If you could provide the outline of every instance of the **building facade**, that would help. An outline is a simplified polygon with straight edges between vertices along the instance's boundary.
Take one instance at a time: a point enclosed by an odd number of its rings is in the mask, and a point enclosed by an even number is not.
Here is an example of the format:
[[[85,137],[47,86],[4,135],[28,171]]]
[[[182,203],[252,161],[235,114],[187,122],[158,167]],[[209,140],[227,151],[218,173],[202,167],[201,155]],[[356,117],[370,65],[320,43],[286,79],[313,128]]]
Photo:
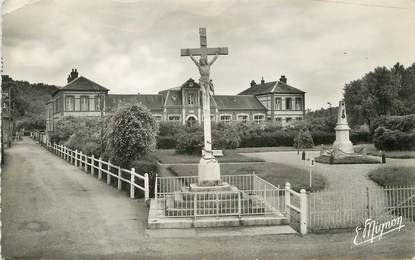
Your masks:
[[[53,131],[56,120],[65,116],[97,117],[102,116],[107,112],[125,104],[140,104],[148,108],[157,121],[165,121],[191,125],[203,122],[202,103],[200,85],[191,78],[179,86],[163,90],[156,94],[144,94],[128,95],[108,94],[108,89],[82,76],[78,77],[78,73],[75,68],[68,77],[68,84],[57,91],[47,104],[47,131]],[[211,95],[211,120],[215,122],[222,122],[227,123],[234,121],[259,123],[268,121],[283,126],[288,126],[296,120],[302,120],[305,112],[305,92],[288,85],[286,77],[282,75],[279,81],[266,82],[262,79],[260,85],[252,81],[250,87],[236,95]]]

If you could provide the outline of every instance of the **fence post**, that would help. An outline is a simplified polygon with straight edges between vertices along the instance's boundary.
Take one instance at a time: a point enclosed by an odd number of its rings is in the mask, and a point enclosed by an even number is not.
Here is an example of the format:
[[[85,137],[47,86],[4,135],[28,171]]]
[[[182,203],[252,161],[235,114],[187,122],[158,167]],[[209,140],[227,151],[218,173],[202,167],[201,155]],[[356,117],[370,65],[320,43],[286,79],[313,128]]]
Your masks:
[[[130,186],[130,198],[133,199],[134,199],[135,195],[135,185],[134,187],[135,179],[135,168],[131,168],[130,183],[131,181]]]
[[[288,205],[290,204],[290,198],[291,192],[290,194],[291,187],[290,183],[287,182],[285,186],[285,196],[284,194],[285,200],[285,210],[288,221],[290,221],[290,209]]]
[[[75,162],[75,166],[78,167],[78,153],[76,148],[75,153],[75,161],[74,159]]]
[[[84,165],[84,170],[87,174],[88,172],[88,157],[85,153],[84,158],[85,158]]]
[[[94,154],[92,154],[91,157],[91,164],[90,168],[91,172],[91,175],[94,175],[94,173],[95,159]]]
[[[83,163],[83,155],[82,151],[80,151],[79,156],[79,167],[82,168],[83,168],[82,161]]]
[[[157,200],[158,196],[158,178],[157,173],[155,177],[155,181],[154,194],[155,204],[158,208]]]
[[[303,235],[307,234],[307,195],[305,190],[301,188],[300,193],[300,211],[301,209],[300,216],[300,233]]]
[[[121,180],[122,175],[121,172],[121,168],[122,167],[118,166],[118,172],[117,176],[118,174],[117,189],[120,190],[121,190],[121,183],[122,185]]]
[[[101,181],[102,177],[102,159],[100,156],[98,160],[99,164],[98,165],[98,177]]]
[[[149,198],[149,177],[148,173],[145,173],[144,175],[144,179],[145,195],[145,200],[146,202]]]
[[[109,174],[111,171],[111,164],[110,160],[108,160],[107,169],[107,173],[108,171],[107,176],[107,184],[109,185],[111,181],[111,174]]]
[[[240,218],[242,213],[241,202],[241,192],[238,192],[238,215],[239,215],[238,217]]]

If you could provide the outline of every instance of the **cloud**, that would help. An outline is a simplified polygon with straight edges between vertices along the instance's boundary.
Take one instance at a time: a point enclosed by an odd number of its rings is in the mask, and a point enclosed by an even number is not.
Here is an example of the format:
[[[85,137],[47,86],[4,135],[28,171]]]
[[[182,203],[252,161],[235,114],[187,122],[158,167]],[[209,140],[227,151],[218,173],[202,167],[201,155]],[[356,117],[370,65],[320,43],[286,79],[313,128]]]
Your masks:
[[[413,4],[402,0],[394,1],[394,5],[408,7],[404,9],[382,7],[369,5],[388,5],[385,1],[360,1],[363,5],[355,5],[352,0],[346,4],[335,1],[309,1],[303,0],[281,1],[118,1],[102,0],[98,1],[60,0],[20,1],[9,7],[3,21],[3,38],[6,73],[17,79],[61,85],[65,85],[67,73],[76,66],[81,74],[109,88],[112,93],[156,93],[163,89],[178,86],[190,77],[198,78],[197,70],[188,58],[178,56],[180,48],[198,47],[198,27],[206,26],[208,34],[208,46],[228,46],[231,54],[219,58],[211,70],[217,94],[236,94],[248,87],[252,79],[259,80],[262,75],[267,81],[276,80],[283,74],[287,75],[289,83],[307,92],[307,106],[313,108],[324,106],[329,101],[335,104],[341,96],[344,84],[361,76],[379,65],[391,66],[398,61],[408,66],[415,61],[415,28]]]

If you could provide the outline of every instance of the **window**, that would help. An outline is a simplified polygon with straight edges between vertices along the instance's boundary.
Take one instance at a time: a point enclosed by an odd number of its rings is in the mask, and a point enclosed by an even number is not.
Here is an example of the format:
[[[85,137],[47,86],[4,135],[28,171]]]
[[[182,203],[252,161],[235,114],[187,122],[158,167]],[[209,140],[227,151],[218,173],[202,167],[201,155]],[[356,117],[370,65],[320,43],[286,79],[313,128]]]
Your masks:
[[[267,110],[271,110],[271,97],[270,95],[267,95],[263,96],[257,96],[257,98],[264,106]]]
[[[279,126],[282,126],[282,118],[280,117],[276,117],[275,120],[276,120],[276,124]]]
[[[224,122],[225,124],[229,124],[231,120],[231,115],[220,115],[220,121]]]
[[[295,110],[302,110],[302,98],[296,98],[295,101]]]
[[[153,115],[153,116],[155,120],[155,121],[160,122],[162,120],[162,116],[160,115]]]
[[[260,114],[258,115],[254,115],[254,121],[259,124],[260,123],[263,121],[264,121],[264,115]]]
[[[74,111],[75,109],[75,103],[74,96],[65,96],[65,111]]]
[[[242,122],[242,123],[246,124],[248,120],[248,115],[238,115],[237,118],[237,120]]]
[[[95,107],[95,111],[101,111],[101,98],[103,97],[99,96],[95,96],[94,101],[95,99],[94,103]]]
[[[297,117],[296,119],[297,121],[301,121],[302,119],[302,117]]]
[[[187,99],[187,104],[192,105],[194,104],[193,95],[192,94],[188,94]]]
[[[282,99],[279,97],[278,96],[275,100],[275,109],[278,110],[282,110]]]
[[[289,124],[292,120],[292,118],[291,117],[287,117],[286,119],[286,123]]]
[[[83,111],[88,111],[89,109],[89,96],[81,96],[80,99],[80,110]]]
[[[286,110],[292,110],[292,98],[286,98],[286,102],[285,107]]]
[[[169,115],[168,117],[168,121],[180,121],[180,116],[178,115]]]

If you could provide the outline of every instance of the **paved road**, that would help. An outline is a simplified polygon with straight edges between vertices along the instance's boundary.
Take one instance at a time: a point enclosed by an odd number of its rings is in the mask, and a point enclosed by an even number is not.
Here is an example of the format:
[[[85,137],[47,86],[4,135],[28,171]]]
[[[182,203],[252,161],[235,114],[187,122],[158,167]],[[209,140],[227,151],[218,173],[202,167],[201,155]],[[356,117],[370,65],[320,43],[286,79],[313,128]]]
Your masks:
[[[302,237],[298,235],[276,235],[233,237],[226,236],[206,237],[210,233],[205,230],[196,231],[197,236],[186,237],[184,231],[166,232],[171,238],[163,238],[147,235],[144,224],[147,217],[147,211],[142,200],[130,200],[127,195],[110,187],[46,151],[28,138],[22,143],[17,144],[6,151],[7,164],[2,173],[2,218],[3,224],[2,247],[4,256],[19,259],[178,259],[275,259],[284,258],[359,257],[364,258],[373,256],[394,257],[411,257],[415,255],[414,243],[415,226],[409,226],[402,232],[389,234],[372,245],[353,247],[352,242],[354,235],[352,231],[333,234],[312,234]]]

